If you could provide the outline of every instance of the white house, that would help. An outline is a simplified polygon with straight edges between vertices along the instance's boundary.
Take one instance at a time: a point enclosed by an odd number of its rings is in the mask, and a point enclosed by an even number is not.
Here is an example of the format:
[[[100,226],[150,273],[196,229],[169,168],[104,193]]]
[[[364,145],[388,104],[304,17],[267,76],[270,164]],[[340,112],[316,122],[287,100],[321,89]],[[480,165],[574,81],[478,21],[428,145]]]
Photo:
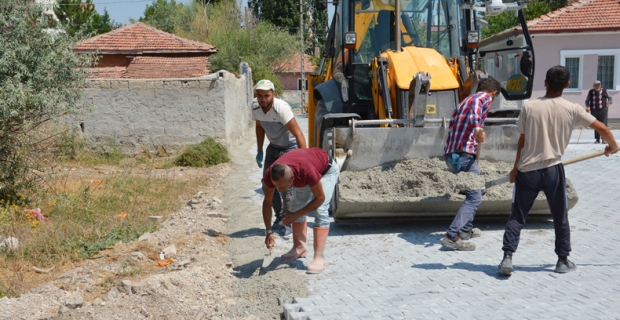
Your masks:
[[[532,97],[539,97],[545,94],[544,82],[546,70],[555,65],[565,65],[571,72],[571,83],[569,88],[564,91],[563,98],[584,106],[587,93],[592,88],[594,80],[600,80],[614,101],[609,111],[609,118],[620,118],[620,2],[616,0],[582,0],[527,22],[532,37],[535,55],[534,89]],[[523,45],[523,37],[515,37],[513,30],[507,30],[481,41],[480,51],[491,50],[508,41],[516,48]],[[517,66],[519,57],[515,52],[482,57],[483,66],[492,76],[494,72],[506,72],[501,70],[496,70],[496,66],[501,66],[500,61],[504,59],[515,59]]]

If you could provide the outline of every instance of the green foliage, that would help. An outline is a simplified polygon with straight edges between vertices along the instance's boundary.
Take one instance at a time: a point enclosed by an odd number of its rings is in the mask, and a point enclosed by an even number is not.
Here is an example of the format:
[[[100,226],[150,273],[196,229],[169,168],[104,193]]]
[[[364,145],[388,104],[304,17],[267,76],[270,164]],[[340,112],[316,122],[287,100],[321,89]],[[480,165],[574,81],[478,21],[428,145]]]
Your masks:
[[[324,10],[320,11],[315,8],[313,16],[314,18],[311,28],[313,31],[314,36],[312,40],[315,47],[319,47],[321,49],[324,47],[327,35],[329,22],[328,19],[328,10]]]
[[[243,15],[236,1],[232,0],[208,1],[197,0],[189,4],[185,4],[171,0],[154,0],[152,5],[147,6],[143,16],[140,20],[159,29],[176,34],[182,37],[211,44],[217,47],[218,53],[209,58],[210,70],[226,70],[237,73],[240,62],[247,61],[252,69],[253,82],[263,79],[269,79],[273,81],[276,87],[276,92],[281,93],[283,87],[275,73],[283,66],[277,62],[289,60],[299,49],[300,41],[296,33],[299,29],[299,15],[295,14],[297,20],[292,35],[288,26],[279,27],[267,21],[263,21]],[[317,29],[316,34],[323,34],[323,39],[327,28],[327,12],[322,12],[320,16],[323,25],[322,30],[317,23],[313,23],[313,30]],[[306,48],[311,48],[313,40],[309,40]]]
[[[282,29],[287,30],[291,34],[299,35],[300,21],[300,0],[249,0],[248,4],[255,15],[260,21],[269,22]],[[303,0],[302,3],[304,15],[304,37],[308,44],[309,49],[306,53],[313,54],[313,48],[317,46],[322,48],[324,44],[327,32],[328,20],[328,14],[327,10],[320,11],[316,9],[315,0]]]
[[[482,38],[486,38],[503,31],[519,25],[519,21],[514,12],[504,12],[499,15],[487,18],[489,25],[483,28],[482,29]],[[566,5],[565,1],[559,0],[535,0],[528,3],[528,7],[522,11],[527,21],[534,19],[552,11],[556,10]]]
[[[59,0],[54,12],[58,18],[60,23],[63,27],[70,35],[91,36],[108,32],[121,26],[121,24],[116,22],[110,18],[106,8],[103,15],[98,14],[91,0],[81,1],[83,0]]]
[[[59,161],[77,161],[84,165],[118,165],[122,160],[126,158],[121,149],[116,143],[114,138],[108,138],[103,143],[91,148],[78,130],[65,130],[59,134],[58,138],[54,140],[54,143],[52,147],[55,158]]]
[[[85,141],[81,138],[77,130],[68,130],[61,132],[55,142],[55,147],[53,151],[54,154],[57,159],[62,161],[71,160],[78,160],[79,156],[87,149],[87,145]]]
[[[142,227],[132,226],[127,224],[123,224],[113,229],[106,238],[102,240],[96,239],[90,239],[86,241],[80,240],[73,238],[67,244],[68,247],[78,246],[76,247],[85,258],[91,258],[101,251],[113,246],[120,241],[126,243],[136,240],[143,234],[147,232],[152,232],[156,230],[156,227],[152,224],[146,224]]]
[[[267,21],[278,27],[288,30],[291,34],[299,34],[299,27],[300,21],[299,14],[300,10],[299,5],[299,0],[249,0],[248,4],[260,21]],[[307,6],[307,0],[303,0],[303,4]]]
[[[198,167],[208,167],[229,161],[228,152],[224,146],[212,138],[207,138],[200,143],[187,147],[174,161],[175,165],[181,166]]]
[[[283,87],[275,74],[280,66],[279,62],[289,60],[299,49],[299,38],[275,26],[268,22],[258,21],[251,17],[243,16],[235,1],[230,0],[208,5],[206,12],[202,6],[195,6],[192,22],[187,28],[177,28],[176,33],[183,37],[212,44],[217,47],[218,53],[209,58],[211,70],[227,70],[231,72],[238,72],[240,62],[246,61],[252,69],[252,77],[254,82],[263,79],[269,79],[273,81],[276,87],[276,92],[280,93]]]
[[[147,5],[144,13],[144,17],[140,17],[139,21],[143,22],[156,28],[173,34],[177,28],[186,29],[192,19],[194,11],[191,5],[185,5],[184,3],[173,0],[154,0],[151,5]]]
[[[52,29],[55,20],[45,19],[41,7],[31,2],[18,0],[2,0],[0,4],[0,187],[0,200],[18,201],[22,192],[32,186],[33,180],[28,174],[38,150],[39,141],[33,141],[32,132],[43,124],[59,116],[79,111],[82,92],[87,74],[81,66],[89,66],[95,57],[87,55],[77,55],[70,50],[76,39],[65,33]]]

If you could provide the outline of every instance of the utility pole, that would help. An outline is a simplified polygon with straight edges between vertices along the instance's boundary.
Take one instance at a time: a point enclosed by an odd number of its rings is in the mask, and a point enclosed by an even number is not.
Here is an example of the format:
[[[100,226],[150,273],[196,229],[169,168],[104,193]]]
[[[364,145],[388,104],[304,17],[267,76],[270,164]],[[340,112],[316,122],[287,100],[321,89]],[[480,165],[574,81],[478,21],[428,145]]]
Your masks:
[[[301,61],[301,103],[302,113],[305,113],[305,85],[304,62],[304,41],[303,14],[303,0],[300,0],[299,5],[300,3],[300,28],[301,50],[301,55],[300,53]]]

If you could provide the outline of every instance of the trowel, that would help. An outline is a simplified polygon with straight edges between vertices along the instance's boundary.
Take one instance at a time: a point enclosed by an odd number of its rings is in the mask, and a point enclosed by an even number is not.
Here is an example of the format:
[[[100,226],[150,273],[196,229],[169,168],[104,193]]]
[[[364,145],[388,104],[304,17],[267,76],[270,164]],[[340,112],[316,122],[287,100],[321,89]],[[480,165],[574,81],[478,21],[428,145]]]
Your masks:
[[[578,162],[586,160],[600,156],[605,154],[605,150],[601,150],[593,153],[573,158],[563,161],[561,162],[564,166]],[[489,188],[493,186],[509,182],[510,176],[505,177],[494,180],[489,181],[485,183],[485,188]]]
[[[273,254],[272,249],[273,248],[269,248],[269,253],[266,254],[263,260],[262,267],[262,269],[264,269],[268,267],[271,264],[275,257],[275,254]]]

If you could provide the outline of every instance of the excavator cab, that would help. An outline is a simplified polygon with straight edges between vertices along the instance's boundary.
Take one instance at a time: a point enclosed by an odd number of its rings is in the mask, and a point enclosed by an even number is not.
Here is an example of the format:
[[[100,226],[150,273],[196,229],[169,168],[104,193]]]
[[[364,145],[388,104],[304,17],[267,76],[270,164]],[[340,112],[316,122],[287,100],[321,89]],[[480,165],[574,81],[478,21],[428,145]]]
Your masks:
[[[502,94],[505,100],[522,100],[531,97],[534,69],[534,50],[522,10],[527,3],[491,0],[482,3],[469,0],[333,0],[335,10],[322,54],[323,59],[317,74],[308,77],[310,100],[306,108],[309,116],[309,144],[327,150],[339,163],[341,171],[361,171],[388,163],[414,158],[442,157],[450,115],[461,101],[476,91],[479,79],[493,77],[502,83]],[[417,216],[454,214],[454,204],[433,203],[426,205],[421,201],[415,201],[395,207],[386,200],[387,206],[376,203],[342,203],[337,190],[332,203],[332,214],[337,221],[364,217]],[[512,111],[494,118],[490,114],[486,122],[487,140],[482,148],[487,160],[514,161],[519,136],[516,127],[518,112]],[[507,41],[495,44],[488,49],[480,50],[480,23],[484,15],[494,15],[504,11],[514,11],[521,22],[520,28],[510,31],[512,36],[521,35],[524,39],[523,45],[517,46]],[[480,207],[478,212],[510,211],[510,201],[491,208]],[[328,1],[317,0],[317,8],[327,8]],[[489,57],[501,57],[490,70]]]

